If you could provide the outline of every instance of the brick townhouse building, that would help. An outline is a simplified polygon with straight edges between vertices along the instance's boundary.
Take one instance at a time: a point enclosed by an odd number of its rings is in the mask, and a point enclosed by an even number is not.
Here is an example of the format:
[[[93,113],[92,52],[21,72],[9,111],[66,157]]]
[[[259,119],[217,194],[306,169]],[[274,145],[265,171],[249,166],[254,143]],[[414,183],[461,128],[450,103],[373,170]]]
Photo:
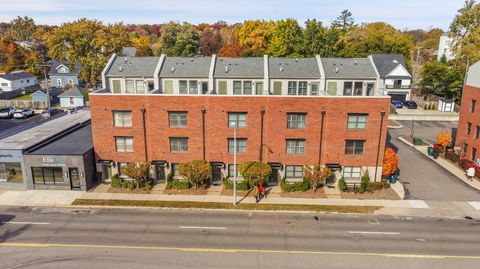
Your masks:
[[[462,99],[460,115],[457,132],[456,145],[460,150],[460,154],[462,158],[471,160],[479,164],[480,151],[480,62],[478,62],[469,67],[469,68],[465,82]]]
[[[97,162],[97,171],[101,171],[104,179],[121,172],[121,167],[129,162],[146,161],[152,163],[151,176],[159,181],[163,181],[169,172],[177,176],[180,163],[199,159],[208,161],[212,166],[211,183],[221,183],[223,178],[233,176],[233,152],[235,146],[237,151],[237,163],[248,160],[258,160],[270,164],[273,170],[272,181],[277,181],[282,178],[289,180],[302,180],[302,165],[319,163],[330,167],[336,171],[337,177],[344,176],[347,180],[358,181],[363,171],[368,170],[372,179],[380,179],[385,148],[390,97],[378,91],[377,82],[379,78],[374,62],[369,58],[336,59],[316,57],[308,58],[274,58],[269,56],[248,58],[199,57],[193,58],[169,57],[120,57],[113,55],[102,72],[104,89],[90,94],[93,139]],[[235,145],[233,124],[235,124],[237,142]]]

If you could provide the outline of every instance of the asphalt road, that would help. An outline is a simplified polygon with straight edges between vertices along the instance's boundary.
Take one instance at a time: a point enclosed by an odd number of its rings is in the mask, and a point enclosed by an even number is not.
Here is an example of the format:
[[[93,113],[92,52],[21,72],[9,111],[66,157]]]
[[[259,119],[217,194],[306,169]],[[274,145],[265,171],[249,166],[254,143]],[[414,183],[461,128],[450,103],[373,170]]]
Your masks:
[[[403,183],[406,190],[406,199],[438,200],[445,201],[478,201],[480,198],[480,191],[474,189],[461,181],[450,173],[416,150],[410,147],[398,139],[398,136],[405,135],[410,135],[411,129],[411,122],[398,122],[405,126],[403,129],[388,129],[389,139],[388,145],[396,149],[399,157],[399,163],[400,175],[399,180]],[[456,126],[456,123],[438,122],[416,122],[414,128],[415,136],[419,137],[427,141],[434,141],[437,134],[443,129],[450,130]]]
[[[92,209],[26,208],[0,208],[1,215],[0,238],[1,268],[308,268],[480,268],[480,220],[459,220],[416,218],[396,218],[388,216],[291,213],[279,213],[134,209]]]

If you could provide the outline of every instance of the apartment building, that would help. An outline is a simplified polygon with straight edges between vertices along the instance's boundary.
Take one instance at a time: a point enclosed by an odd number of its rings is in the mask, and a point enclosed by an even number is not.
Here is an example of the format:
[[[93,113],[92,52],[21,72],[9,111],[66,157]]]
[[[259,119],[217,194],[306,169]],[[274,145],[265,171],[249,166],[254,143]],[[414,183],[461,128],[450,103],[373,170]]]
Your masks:
[[[480,165],[480,107],[480,62],[478,62],[469,67],[467,74],[463,91],[461,111],[457,130],[456,145],[460,150],[460,154],[463,159],[468,159],[475,162]]]
[[[273,170],[272,183],[284,178],[293,181],[302,179],[302,165],[318,163],[328,166],[336,171],[337,177],[343,176],[348,180],[357,181],[366,169],[373,179],[379,179],[386,140],[387,115],[391,98],[378,91],[378,77],[372,62],[368,58],[340,59],[314,57],[310,58],[274,58],[269,56],[248,58],[199,57],[193,58],[171,57],[164,55],[157,57],[118,57],[114,54],[102,72],[104,89],[90,94],[93,139],[97,163],[97,171],[102,171],[104,180],[121,171],[121,167],[129,162],[147,161],[152,164],[152,177],[161,182],[170,173],[177,177],[179,164],[190,160],[203,159],[212,165],[211,182],[220,184],[222,179],[233,176],[233,150],[237,151],[237,163],[248,160],[258,160],[270,164]],[[236,144],[233,126],[236,127]]]

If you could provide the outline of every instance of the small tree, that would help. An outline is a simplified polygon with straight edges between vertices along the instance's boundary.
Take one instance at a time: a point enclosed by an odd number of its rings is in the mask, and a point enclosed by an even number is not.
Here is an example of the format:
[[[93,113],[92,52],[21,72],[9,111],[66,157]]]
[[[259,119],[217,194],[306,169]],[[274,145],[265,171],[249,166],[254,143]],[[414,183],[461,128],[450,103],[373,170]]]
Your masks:
[[[389,176],[393,174],[397,171],[398,167],[398,157],[395,151],[391,148],[387,148],[385,151],[383,163],[383,167],[382,174],[384,176]]]
[[[150,163],[146,162],[132,162],[125,165],[127,166],[122,167],[122,173],[131,178],[135,181],[136,188],[138,189],[141,187],[148,176],[150,168]]]
[[[307,180],[311,183],[312,187],[312,192],[316,191],[317,187],[320,183],[325,184],[327,178],[331,176],[332,175],[332,171],[327,167],[317,164],[315,165],[304,165],[303,170],[304,175]]]
[[[446,130],[442,130],[437,136],[437,143],[441,145],[443,149],[443,153],[445,157],[446,152],[446,148],[452,141],[452,136],[449,134],[448,134]]]
[[[211,167],[206,161],[200,160],[194,160],[189,162],[180,164],[179,173],[186,178],[186,180],[190,182],[194,187],[194,188],[205,187],[208,185],[209,178],[211,173]]]
[[[361,178],[360,188],[359,191],[360,193],[364,193],[367,189],[368,185],[370,182],[370,177],[368,171],[369,170],[365,170]]]
[[[272,171],[271,167],[267,164],[257,161],[245,161],[239,165],[238,169],[243,178],[249,182],[250,186],[255,186],[259,184],[261,182],[266,182]]]

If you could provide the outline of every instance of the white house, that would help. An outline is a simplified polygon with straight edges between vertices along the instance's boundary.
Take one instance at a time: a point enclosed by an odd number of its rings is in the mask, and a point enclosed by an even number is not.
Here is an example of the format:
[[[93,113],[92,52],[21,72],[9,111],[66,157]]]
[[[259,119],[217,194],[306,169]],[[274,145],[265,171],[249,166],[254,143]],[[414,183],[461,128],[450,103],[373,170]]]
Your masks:
[[[399,54],[373,54],[368,57],[372,62],[377,74],[377,83],[379,92],[385,95],[391,96],[391,99],[397,101],[405,101],[410,100],[412,76],[408,71],[405,64],[403,55]]]
[[[451,49],[453,41],[453,38],[450,38],[447,33],[443,33],[445,34],[442,34],[439,40],[439,44],[437,54],[437,61],[440,61],[444,55],[447,61],[453,60],[455,57]]]
[[[17,72],[12,72],[8,74],[0,74],[0,91],[4,91],[5,92],[17,90],[22,90],[26,88],[37,84],[37,79],[34,75],[27,72],[21,71]]]

